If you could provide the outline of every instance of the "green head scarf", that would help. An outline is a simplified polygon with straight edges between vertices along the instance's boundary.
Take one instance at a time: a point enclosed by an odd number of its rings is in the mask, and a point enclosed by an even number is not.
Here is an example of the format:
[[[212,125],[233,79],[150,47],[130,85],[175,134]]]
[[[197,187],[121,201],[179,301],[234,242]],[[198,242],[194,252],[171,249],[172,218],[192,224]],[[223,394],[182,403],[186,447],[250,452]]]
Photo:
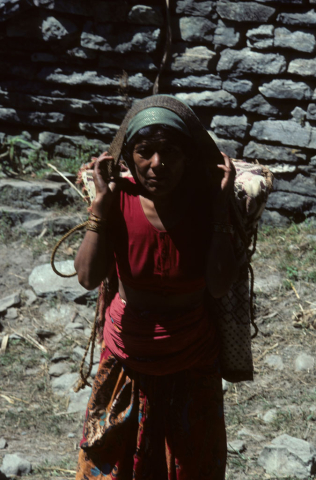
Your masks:
[[[168,109],[160,107],[153,107],[142,110],[134,116],[129,123],[126,133],[126,141],[129,142],[134,135],[141,129],[147,126],[162,124],[167,125],[179,131],[185,135],[191,137],[189,130],[187,126],[183,120],[174,112]]]

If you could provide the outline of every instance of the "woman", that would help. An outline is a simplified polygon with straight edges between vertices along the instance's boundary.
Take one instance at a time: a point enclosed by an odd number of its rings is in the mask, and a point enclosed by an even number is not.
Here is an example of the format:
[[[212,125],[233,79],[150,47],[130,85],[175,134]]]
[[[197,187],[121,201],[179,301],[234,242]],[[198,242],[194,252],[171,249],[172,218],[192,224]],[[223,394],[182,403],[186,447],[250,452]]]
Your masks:
[[[104,340],[99,369],[88,406],[76,480],[104,479],[223,480],[225,475],[226,443],[220,370],[218,361],[219,343],[211,313],[207,309],[207,292],[216,299],[225,294],[238,274],[233,245],[233,229],[230,224],[229,201],[233,189],[235,170],[229,158],[223,154],[224,161],[197,118],[187,106],[166,96],[155,96],[138,103],[136,115],[128,117],[123,156],[132,174],[132,178],[111,177],[109,184],[105,180],[106,165],[114,159],[105,152],[95,161],[94,172],[96,197],[93,202],[87,231],[76,258],[75,265],[80,283],[87,289],[94,289],[108,274],[114,253],[118,278],[118,292],[105,313]]]

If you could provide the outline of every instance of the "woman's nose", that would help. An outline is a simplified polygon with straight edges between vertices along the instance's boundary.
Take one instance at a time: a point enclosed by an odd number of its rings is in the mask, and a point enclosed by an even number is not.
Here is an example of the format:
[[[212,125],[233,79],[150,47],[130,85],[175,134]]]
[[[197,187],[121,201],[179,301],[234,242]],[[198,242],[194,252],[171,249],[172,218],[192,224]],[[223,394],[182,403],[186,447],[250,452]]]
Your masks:
[[[151,168],[154,169],[159,169],[164,167],[164,165],[162,157],[160,153],[156,152],[152,155],[151,160]]]

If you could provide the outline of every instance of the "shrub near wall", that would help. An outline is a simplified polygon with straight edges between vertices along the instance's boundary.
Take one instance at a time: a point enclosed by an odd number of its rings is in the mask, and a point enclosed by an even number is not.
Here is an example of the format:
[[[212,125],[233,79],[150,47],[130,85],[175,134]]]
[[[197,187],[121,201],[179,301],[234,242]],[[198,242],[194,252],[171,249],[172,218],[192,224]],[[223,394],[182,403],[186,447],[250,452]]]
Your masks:
[[[289,216],[299,221],[316,215],[316,192],[315,185],[316,163],[316,59],[315,52],[316,0],[199,1],[187,0],[171,0],[173,40],[170,62],[161,79],[160,93],[171,93],[191,105],[217,141],[220,148],[232,157],[255,159],[270,166],[276,177],[275,190],[270,198],[265,219],[281,223]],[[106,148],[131,102],[150,94],[163,53],[165,38],[165,0],[143,1],[141,5],[134,1],[70,0],[3,0],[0,5],[1,50],[0,127],[0,141],[7,141],[14,135],[21,135],[50,156],[73,157],[88,149],[96,154]]]

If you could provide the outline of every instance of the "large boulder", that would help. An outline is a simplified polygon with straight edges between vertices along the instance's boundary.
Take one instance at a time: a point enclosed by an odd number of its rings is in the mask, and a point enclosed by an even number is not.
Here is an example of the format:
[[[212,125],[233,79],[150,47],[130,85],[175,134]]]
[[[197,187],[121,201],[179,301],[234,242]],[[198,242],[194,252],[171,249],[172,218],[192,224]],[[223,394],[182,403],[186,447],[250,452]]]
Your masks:
[[[58,276],[52,269],[51,264],[43,264],[45,265],[40,265],[34,268],[29,277],[29,284],[38,296],[43,297],[52,297],[60,295],[67,300],[73,301],[82,299],[92,294],[80,285],[76,276],[66,278]],[[71,259],[67,261],[57,262],[55,263],[57,270],[64,274],[72,274],[74,271],[74,263]]]
[[[274,439],[269,445],[264,447],[258,458],[258,462],[269,474],[279,478],[293,477],[305,479],[316,473],[316,447],[309,442],[284,434]]]
[[[30,462],[26,459],[22,459],[18,454],[6,454],[3,459],[3,461],[0,471],[5,475],[9,477],[14,476],[19,476],[26,475],[30,474],[32,470],[32,466]]]

